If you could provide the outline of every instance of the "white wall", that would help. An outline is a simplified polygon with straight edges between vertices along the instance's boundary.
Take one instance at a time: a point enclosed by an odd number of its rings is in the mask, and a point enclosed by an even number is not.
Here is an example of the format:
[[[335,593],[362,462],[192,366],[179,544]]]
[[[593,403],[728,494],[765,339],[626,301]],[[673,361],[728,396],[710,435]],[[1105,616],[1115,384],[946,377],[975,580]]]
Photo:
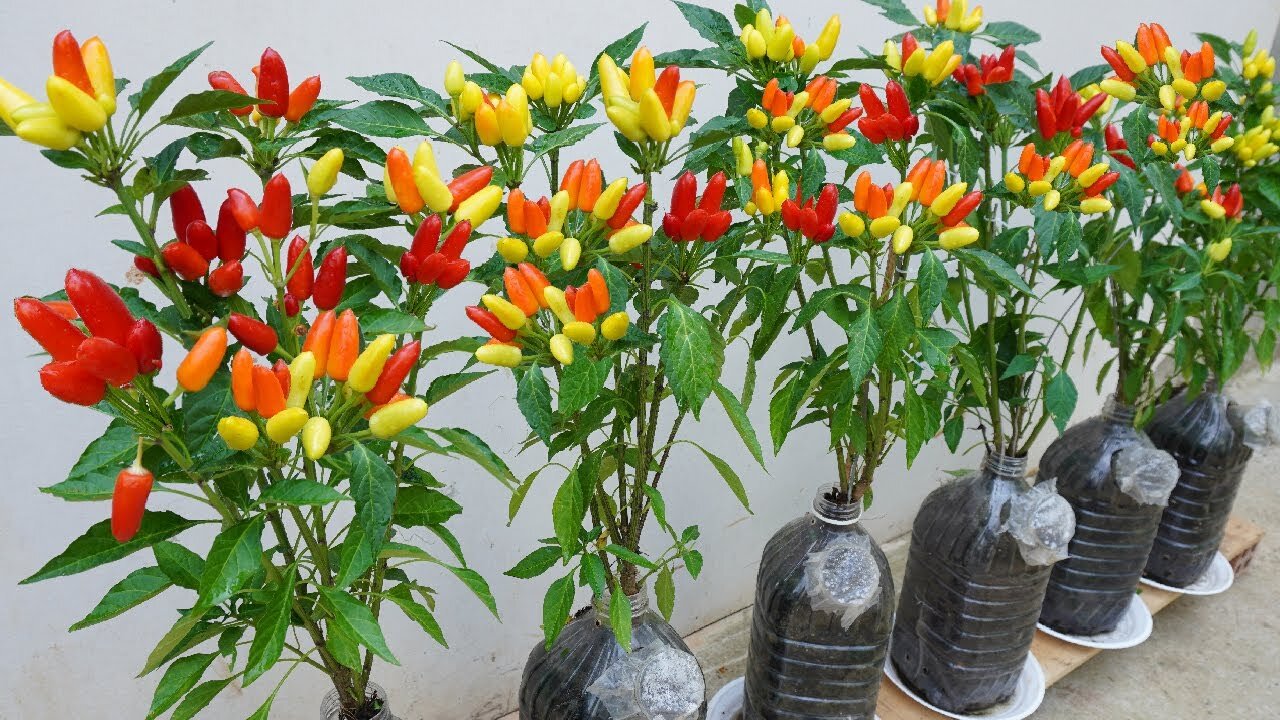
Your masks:
[[[702,44],[667,2],[555,1],[540,3],[273,3],[227,0],[218,3],[78,2],[0,4],[0,74],[28,89],[38,90],[49,70],[49,38],[68,25],[83,39],[95,33],[107,40],[119,74],[138,79],[207,40],[216,41],[167,99],[202,88],[207,71],[228,67],[243,78],[268,43],[283,53],[295,78],[321,73],[327,97],[362,97],[343,77],[400,70],[438,88],[445,63],[457,55],[442,39],[475,49],[504,64],[525,63],[533,51],[564,52],[584,66],[603,45],[649,19],[647,42],[656,52]],[[15,585],[106,513],[106,504],[65,504],[35,490],[63,479],[79,448],[101,431],[105,421],[89,412],[58,404],[40,390],[35,373],[43,362],[7,312],[0,319],[1,416],[7,419],[0,454],[11,467],[0,512],[5,541],[0,544],[0,715],[17,718],[144,716],[157,675],[133,680],[150,649],[190,597],[174,590],[116,620],[69,635],[64,629],[94,606],[108,586],[151,559],[147,553],[85,574],[25,587]],[[454,649],[444,652],[391,610],[385,626],[403,667],[380,667],[375,680],[389,688],[402,718],[494,718],[511,707],[524,656],[538,638],[542,582],[517,582],[500,575],[549,531],[550,482],[534,490],[514,528],[505,528],[506,495],[496,483],[463,462],[435,468],[468,510],[455,528],[474,566],[492,582],[505,621],[500,625],[449,579],[429,574],[425,580],[442,588],[441,621]],[[679,581],[676,626],[687,632],[749,603],[759,548],[776,527],[804,510],[816,485],[833,475],[821,432],[798,432],[767,474],[751,464],[723,415],[714,407],[690,434],[711,450],[736,460],[758,514],[745,514],[699,456],[678,454],[665,488],[674,523],[701,523],[706,569],[700,582]],[[6,296],[51,292],[69,266],[86,267],[121,282],[128,259],[107,241],[131,236],[120,218],[92,216],[111,203],[104,192],[45,162],[32,148],[7,138],[0,142],[0,286]],[[1140,21],[1162,21],[1178,43],[1202,29],[1236,39],[1256,25],[1265,36],[1276,24],[1280,9],[1272,0],[1238,0],[1210,5],[1192,0],[1037,2],[989,0],[987,18],[1022,21],[1046,36],[1034,52],[1044,68],[1070,70],[1099,61],[1097,47],[1129,35]],[[941,479],[940,470],[974,465],[977,455],[953,459],[939,443],[927,450],[908,474],[896,458],[882,473],[868,525],[884,540],[907,531],[916,504]],[[514,444],[501,438],[523,434],[508,381],[482,383],[434,409],[430,422],[471,427],[507,453]],[[879,45],[895,29],[862,3],[798,0],[780,8],[809,37],[833,9],[845,14],[841,54]],[[295,676],[277,704],[280,717],[315,718],[324,678],[306,670]],[[435,313],[438,338],[473,332],[459,310],[475,293],[464,286]],[[246,692],[226,691],[210,717],[247,717],[268,690],[268,678]],[[723,109],[724,82],[706,76],[694,113],[705,118]],[[625,167],[605,132],[573,155],[600,154],[611,177]],[[761,367],[761,388],[751,412],[759,427],[767,427],[767,388],[775,362]],[[242,167],[223,161],[212,187],[253,182]],[[742,352],[737,346],[725,370],[727,385],[740,387]],[[1099,405],[1082,380],[1081,417]],[[518,471],[537,460],[533,453],[513,463]],[[158,496],[155,506],[178,508],[168,496]],[[801,351],[793,341],[774,354]],[[709,3],[728,11],[731,1]]]

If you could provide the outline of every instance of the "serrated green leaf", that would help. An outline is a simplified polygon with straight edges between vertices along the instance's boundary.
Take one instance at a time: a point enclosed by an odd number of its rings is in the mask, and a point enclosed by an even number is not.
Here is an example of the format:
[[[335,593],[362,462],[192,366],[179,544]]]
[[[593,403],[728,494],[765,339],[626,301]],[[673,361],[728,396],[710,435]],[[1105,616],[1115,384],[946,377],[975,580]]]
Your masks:
[[[1045,405],[1060,433],[1064,431],[1075,409],[1078,397],[1077,390],[1073,382],[1066,372],[1059,372],[1049,382],[1045,389]]]
[[[558,391],[558,409],[563,416],[570,416],[587,406],[591,401],[597,397],[607,381],[613,362],[610,357],[594,361],[584,355],[579,357],[570,365],[564,368],[560,379]]]
[[[342,565],[335,582],[337,587],[346,587],[373,565],[385,542],[397,496],[397,480],[394,473],[384,460],[360,443],[354,443],[347,456],[351,465],[351,493],[356,505],[356,514],[342,547]]]
[[[456,501],[437,490],[418,486],[399,488],[393,521],[401,527],[422,527],[441,524],[460,513],[463,509]]]
[[[657,329],[663,340],[659,350],[673,394],[679,406],[692,412],[695,418],[699,416],[702,405],[712,392],[720,374],[724,359],[723,341],[703,316],[674,298],[669,298],[666,310],[659,320]]]
[[[201,556],[181,545],[166,540],[155,544],[152,550],[160,569],[172,583],[181,587],[198,591],[204,568],[204,560]]]
[[[199,601],[201,605],[211,607],[222,603],[241,589],[248,580],[261,568],[262,548],[262,534],[266,519],[260,516],[228,526],[216,537],[210,549],[201,579]]]
[[[883,338],[874,314],[868,309],[857,314],[847,330],[849,339],[847,347],[847,362],[853,387],[860,387],[875,366],[883,345]]]
[[[517,405],[530,428],[545,444],[550,445],[553,428],[553,417],[550,388],[542,369],[536,364],[526,369],[518,381],[517,390]]]
[[[420,115],[406,104],[390,100],[376,100],[356,107],[339,111],[333,121],[338,125],[368,136],[390,138],[403,138],[431,135],[430,130]]]
[[[101,436],[89,444],[69,472],[66,480],[51,486],[43,487],[41,491],[69,501],[107,500],[111,498],[119,469],[129,464],[137,450],[137,435],[122,419],[114,419]]]

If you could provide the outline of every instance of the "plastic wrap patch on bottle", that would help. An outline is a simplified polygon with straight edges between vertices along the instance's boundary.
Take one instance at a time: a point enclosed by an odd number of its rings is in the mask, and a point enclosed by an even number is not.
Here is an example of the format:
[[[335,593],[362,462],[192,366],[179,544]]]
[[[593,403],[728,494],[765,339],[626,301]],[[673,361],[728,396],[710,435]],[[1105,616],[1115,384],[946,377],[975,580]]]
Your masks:
[[[880,593],[880,573],[866,535],[851,535],[807,558],[805,572],[813,609],[832,613],[840,618],[841,626],[847,630],[853,622],[877,601]]]
[[[1179,479],[1180,469],[1176,461],[1168,452],[1144,445],[1137,445],[1122,450],[1113,457],[1113,473],[1119,489],[1142,505],[1166,505],[1170,494]]]
[[[613,720],[691,720],[697,717],[705,695],[704,679],[696,660],[690,653],[664,645],[654,645],[632,653],[622,655],[586,690],[604,704]]]
[[[1280,441],[1280,419],[1269,402],[1265,400],[1243,411],[1240,417],[1241,424],[1243,428],[1243,443],[1254,450],[1258,450],[1270,444]]]
[[[1035,566],[1048,566],[1068,557],[1068,547],[1075,531],[1075,515],[1069,503],[1056,492],[1056,480],[1051,479],[1038,484],[1026,492],[1016,496],[1010,501],[1008,518],[1001,529],[1015,539],[1025,563]]]

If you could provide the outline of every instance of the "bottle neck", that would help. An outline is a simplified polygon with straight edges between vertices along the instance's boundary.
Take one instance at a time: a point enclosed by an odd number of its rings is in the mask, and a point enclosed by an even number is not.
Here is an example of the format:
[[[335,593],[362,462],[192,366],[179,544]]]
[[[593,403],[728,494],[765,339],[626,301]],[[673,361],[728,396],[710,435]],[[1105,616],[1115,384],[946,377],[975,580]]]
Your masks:
[[[649,600],[646,588],[637,593],[627,596],[631,610],[632,621],[649,611]],[[606,594],[593,600],[593,606],[598,618],[607,623],[610,618],[611,594]]]
[[[845,500],[837,484],[828,484],[820,487],[815,495],[813,502],[813,510],[816,517],[821,521],[829,525],[838,526],[849,526],[856,525],[860,520],[863,510],[862,502],[858,500]]]
[[[1102,416],[1107,422],[1128,427],[1132,427],[1136,417],[1136,408],[1123,402],[1118,394],[1109,398],[1102,411]]]
[[[994,452],[989,452],[984,459],[984,469],[996,479],[1021,483],[1025,481],[1028,461],[1026,456],[1016,457]]]

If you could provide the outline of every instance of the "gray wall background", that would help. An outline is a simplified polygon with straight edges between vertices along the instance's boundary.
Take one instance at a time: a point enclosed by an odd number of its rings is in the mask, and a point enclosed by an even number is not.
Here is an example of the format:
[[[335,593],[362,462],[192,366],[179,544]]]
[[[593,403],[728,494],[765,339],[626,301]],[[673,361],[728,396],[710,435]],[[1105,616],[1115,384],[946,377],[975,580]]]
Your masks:
[[[601,47],[648,19],[646,42],[656,52],[702,44],[666,2],[578,1],[402,4],[398,3],[129,2],[75,2],[0,4],[0,75],[38,95],[49,72],[49,39],[68,26],[83,40],[96,33],[108,43],[118,74],[138,80],[207,40],[217,41],[166,98],[205,88],[203,77],[212,69],[229,68],[245,82],[264,45],[281,51],[294,78],[322,74],[326,97],[364,98],[345,76],[403,71],[438,89],[446,62],[458,56],[442,39],[472,48],[505,65],[525,63],[534,51],[563,52],[583,68]],[[65,629],[91,609],[107,588],[134,568],[152,562],[148,553],[80,575],[22,588],[16,584],[107,512],[106,504],[66,504],[35,489],[61,480],[81,447],[101,432],[105,419],[52,401],[39,387],[34,346],[6,311],[0,318],[1,367],[8,381],[0,385],[0,413],[6,418],[0,453],[10,469],[0,516],[6,539],[0,546],[0,715],[16,718],[143,717],[159,673],[135,681],[146,655],[190,597],[173,590],[113,621],[69,635]],[[375,679],[390,690],[402,718],[494,718],[511,708],[524,657],[537,640],[543,582],[517,582],[501,575],[549,532],[550,481],[534,488],[519,519],[507,529],[505,490],[464,462],[432,466],[468,510],[455,527],[473,565],[491,581],[503,615],[501,625],[449,578],[427,571],[423,579],[441,589],[440,620],[454,649],[439,649],[393,610],[384,623],[402,667],[380,666]],[[765,472],[751,462],[719,407],[711,407],[689,436],[733,461],[748,487],[756,516],[745,513],[697,454],[678,452],[665,490],[674,523],[701,523],[706,567],[701,581],[678,580],[676,626],[688,632],[749,604],[759,549],[776,527],[805,510],[815,486],[833,476],[821,431],[800,431]],[[52,291],[68,267],[83,267],[121,283],[129,260],[107,241],[132,236],[125,220],[92,216],[111,203],[106,193],[49,164],[30,147],[9,139],[0,142],[1,287],[7,297]],[[1181,45],[1197,30],[1238,38],[1255,25],[1266,38],[1280,14],[1273,0],[1232,0],[1211,5],[1190,0],[1039,2],[987,1],[987,18],[1021,21],[1045,36],[1033,50],[1043,69],[1070,71],[1099,61],[1097,47],[1131,35],[1138,22],[1161,21]],[[943,470],[974,466],[978,453],[952,458],[940,443],[926,450],[908,473],[898,456],[883,470],[867,523],[882,541],[906,532],[918,501],[943,479]],[[509,380],[480,383],[434,408],[428,422],[473,428],[510,457],[516,448],[500,438],[523,433]],[[876,48],[896,29],[863,3],[798,0],[780,6],[804,36],[813,37],[829,13],[841,12],[845,26],[837,57],[855,55],[858,47]],[[319,674],[296,673],[276,704],[279,717],[315,717],[325,681]],[[247,717],[275,681],[271,675],[246,691],[230,687],[217,702],[209,717]],[[436,309],[437,339],[472,332],[460,309],[477,294],[464,286]],[[773,370],[789,350],[802,351],[795,337],[760,368],[760,390],[750,412],[767,439],[767,390]],[[610,178],[625,170],[624,160],[603,130],[570,157],[599,155]],[[228,185],[254,183],[241,165],[221,160],[204,194],[207,206]],[[723,109],[726,83],[704,73],[694,114],[705,118]],[[1080,418],[1101,405],[1090,389],[1101,351],[1081,373]],[[730,352],[724,376],[731,388],[741,386],[742,346]],[[152,506],[195,513],[172,496],[156,495]],[[532,452],[512,462],[518,474],[538,459]],[[172,348],[166,360],[170,374],[180,356]],[[191,532],[184,542],[203,547],[199,532]],[[728,12],[728,0],[705,1]],[[488,246],[468,253],[486,257]]]

